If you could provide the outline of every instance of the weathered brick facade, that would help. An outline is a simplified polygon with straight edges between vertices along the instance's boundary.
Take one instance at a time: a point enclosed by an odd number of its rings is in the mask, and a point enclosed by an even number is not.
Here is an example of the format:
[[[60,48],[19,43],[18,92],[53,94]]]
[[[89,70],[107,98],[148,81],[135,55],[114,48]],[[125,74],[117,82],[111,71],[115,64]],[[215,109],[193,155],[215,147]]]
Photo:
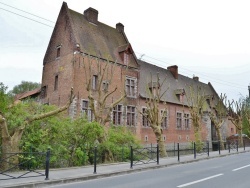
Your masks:
[[[155,136],[151,128],[143,126],[142,116],[135,108],[140,110],[146,106],[143,94],[144,81],[148,75],[147,66],[150,72],[156,75],[156,69],[163,71],[162,75],[166,74],[171,85],[168,98],[166,96],[167,106],[167,127],[163,128],[163,136],[165,143],[172,143],[174,142],[187,143],[194,140],[194,132],[191,120],[189,120],[189,126],[185,128],[184,121],[184,114],[189,114],[188,108],[179,101],[175,91],[184,90],[185,85],[190,84],[199,84],[205,86],[210,95],[218,96],[209,84],[200,83],[197,78],[192,79],[178,74],[178,66],[172,66],[167,70],[155,66],[151,68],[146,62],[139,62],[136,57],[130,44],[124,32],[124,26],[119,22],[114,29],[98,21],[98,11],[91,8],[87,9],[83,14],[78,13],[68,8],[64,2],[60,12],[45,55],[43,65],[42,87],[41,100],[44,103],[54,104],[60,106],[64,105],[67,101],[72,87],[74,88],[75,99],[69,110],[69,115],[75,117],[80,116],[85,105],[83,101],[88,101],[87,81],[92,77],[98,75],[97,65],[99,64],[103,68],[107,62],[114,65],[113,73],[110,69],[108,75],[112,74],[112,82],[109,83],[108,87],[110,91],[114,90],[117,86],[117,90],[108,98],[107,103],[111,103],[119,98],[125,90],[133,90],[134,94],[129,95],[123,100],[119,104],[121,108],[121,124],[130,128],[144,144],[156,143]],[[202,120],[202,139],[211,141],[213,133],[212,128],[211,121],[208,117],[204,116]],[[236,132],[232,129],[233,127],[228,120],[223,127],[223,135],[227,136]],[[181,114],[182,118],[182,123],[181,127],[177,128],[177,113]],[[132,108],[130,115],[135,118],[133,123],[129,122],[128,113]],[[95,89],[92,90],[93,95],[97,95]],[[91,69],[87,66],[91,64]],[[163,110],[165,106],[161,104]],[[114,121],[111,118],[110,122]]]

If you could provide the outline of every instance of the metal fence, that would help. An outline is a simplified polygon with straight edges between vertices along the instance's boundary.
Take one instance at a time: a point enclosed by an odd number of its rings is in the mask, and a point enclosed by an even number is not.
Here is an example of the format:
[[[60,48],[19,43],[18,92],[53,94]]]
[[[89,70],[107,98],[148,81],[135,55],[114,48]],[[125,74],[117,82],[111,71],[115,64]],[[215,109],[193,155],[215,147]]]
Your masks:
[[[131,162],[130,164],[130,168],[133,168],[133,166],[138,165],[153,163],[155,163],[159,164],[159,146],[153,147],[151,144],[151,147],[137,148],[133,148],[131,145],[131,151],[130,151],[131,156],[130,158]]]
[[[50,150],[46,151],[48,152],[31,152],[9,153],[3,153],[1,154],[0,165],[0,180],[16,179],[21,178],[27,178],[32,177],[45,176],[46,181],[47,180],[49,179],[49,168],[50,154]]]

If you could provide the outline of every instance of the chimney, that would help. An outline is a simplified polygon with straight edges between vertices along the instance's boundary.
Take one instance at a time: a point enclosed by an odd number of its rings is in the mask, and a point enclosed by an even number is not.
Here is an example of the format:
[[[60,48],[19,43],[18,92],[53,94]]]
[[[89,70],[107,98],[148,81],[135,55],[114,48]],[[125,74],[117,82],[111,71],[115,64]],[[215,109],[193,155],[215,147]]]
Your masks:
[[[98,18],[98,11],[90,7],[84,11],[84,15],[88,21],[92,23],[97,24]]]
[[[193,80],[198,81],[199,81],[199,77],[198,76],[194,76],[193,74]]]
[[[121,23],[117,23],[116,25],[116,29],[120,32],[124,32],[124,25]]]
[[[172,74],[175,79],[178,79],[178,66],[176,65],[171,66],[167,67],[167,68]]]

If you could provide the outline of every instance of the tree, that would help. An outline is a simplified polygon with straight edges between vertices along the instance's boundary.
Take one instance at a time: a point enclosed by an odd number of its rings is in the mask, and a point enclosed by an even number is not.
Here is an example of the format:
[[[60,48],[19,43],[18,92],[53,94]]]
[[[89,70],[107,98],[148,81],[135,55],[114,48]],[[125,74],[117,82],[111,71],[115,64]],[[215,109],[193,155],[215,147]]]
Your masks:
[[[146,118],[156,137],[157,144],[159,145],[160,155],[162,157],[166,157],[167,155],[164,142],[162,136],[162,127],[161,125],[165,116],[167,112],[166,106],[166,102],[161,100],[163,99],[162,98],[167,91],[167,90],[162,91],[162,87],[166,80],[166,77],[160,84],[160,80],[158,72],[157,75],[157,80],[155,83],[153,80],[152,75],[151,73],[151,78],[150,82],[146,86],[146,92],[148,97],[146,99],[146,110],[144,111],[139,110],[141,109],[137,109],[141,115],[145,118]],[[165,107],[162,112],[159,109],[161,102]]]
[[[27,81],[23,81],[18,85],[14,86],[13,89],[8,92],[9,95],[14,96],[18,94],[33,90],[40,87],[42,85],[39,83]]]
[[[238,135],[238,139],[240,147],[241,146],[243,145],[243,141],[242,134],[243,126],[244,108],[244,104],[241,99],[237,101],[231,100],[233,101],[229,101],[228,110],[229,108],[229,120],[235,125]]]
[[[213,110],[212,108],[211,111],[209,114],[211,120],[214,124],[215,129],[218,136],[218,140],[220,141],[220,146],[223,151],[224,149],[224,145],[221,133],[221,128],[222,126],[225,122],[227,115],[227,110],[225,105],[226,101],[226,97],[225,93],[224,95],[221,94],[218,102],[215,106]]]
[[[27,126],[29,126],[32,122],[46,118],[57,114],[64,111],[68,108],[71,103],[73,99],[73,88],[71,91],[69,102],[65,105],[63,107],[57,108],[48,112],[44,112],[36,113],[38,108],[40,108],[39,104],[32,102],[27,102],[15,104],[11,103],[9,97],[6,93],[6,88],[1,82],[0,97],[0,101],[8,101],[1,105],[0,118],[1,137],[2,151],[2,158],[6,158],[7,154],[12,152],[17,153],[19,152],[19,144],[22,137],[23,133]],[[2,167],[7,168],[7,163]],[[17,163],[17,161],[14,162]]]
[[[189,109],[193,127],[194,127],[195,143],[196,141],[197,150],[199,150],[203,148],[201,133],[201,119],[203,115],[203,109],[207,98],[205,94],[203,89],[199,86],[197,86],[197,88],[192,87],[194,86],[189,86],[189,90],[186,92],[188,92],[186,96],[187,101],[187,105]]]
[[[111,121],[111,115],[113,108],[123,100],[126,96],[126,90],[120,91],[120,98],[113,100],[112,94],[116,93],[118,88],[117,83],[113,83],[114,81],[113,77],[115,73],[116,68],[118,68],[117,64],[109,61],[103,61],[98,58],[91,58],[89,55],[87,62],[83,64],[85,72],[86,89],[88,92],[88,97],[90,105],[91,113],[93,113],[94,121],[98,122],[99,124],[104,125]],[[113,157],[111,152],[107,147],[105,161],[113,161]],[[107,132],[103,136],[98,139],[100,143],[106,142],[107,138]],[[122,83],[124,83],[124,78],[121,79]],[[95,75],[92,74],[95,73]]]
[[[121,97],[113,101],[111,100],[112,94],[116,92],[118,88],[116,83],[112,83],[114,82],[113,78],[117,64],[107,61],[102,61],[98,58],[94,58],[88,57],[88,62],[82,66],[84,66],[84,67],[86,79],[85,78],[86,84],[86,89],[88,92],[88,96],[90,104],[90,107],[94,117],[94,120],[102,125],[104,125],[109,122],[110,122],[111,118],[111,113],[114,107],[122,101],[126,96],[126,95],[125,91],[121,91]],[[114,88],[112,90],[111,85],[116,84]],[[94,77],[93,74],[95,70],[95,75]],[[93,67],[96,69],[94,70],[93,71]],[[94,89],[92,88],[95,87]]]
[[[244,108],[243,119],[242,125],[243,127],[243,133],[248,134],[246,135],[250,136],[250,98],[249,96],[245,98],[242,98],[243,106],[244,106],[243,110]]]

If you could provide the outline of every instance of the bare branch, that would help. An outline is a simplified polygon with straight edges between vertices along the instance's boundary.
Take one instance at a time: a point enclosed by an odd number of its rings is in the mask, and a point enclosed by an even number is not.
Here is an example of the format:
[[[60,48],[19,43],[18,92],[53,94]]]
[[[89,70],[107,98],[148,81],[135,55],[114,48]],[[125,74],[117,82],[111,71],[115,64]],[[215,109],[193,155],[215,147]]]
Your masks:
[[[73,92],[73,88],[71,88],[71,92],[69,101],[68,102],[65,106],[58,108],[55,110],[45,113],[35,116],[31,117],[32,118],[27,118],[26,122],[25,120],[26,124],[28,124],[34,121],[44,119],[44,118],[52,116],[66,110],[67,108],[68,110],[68,108],[72,102],[74,98]]]

